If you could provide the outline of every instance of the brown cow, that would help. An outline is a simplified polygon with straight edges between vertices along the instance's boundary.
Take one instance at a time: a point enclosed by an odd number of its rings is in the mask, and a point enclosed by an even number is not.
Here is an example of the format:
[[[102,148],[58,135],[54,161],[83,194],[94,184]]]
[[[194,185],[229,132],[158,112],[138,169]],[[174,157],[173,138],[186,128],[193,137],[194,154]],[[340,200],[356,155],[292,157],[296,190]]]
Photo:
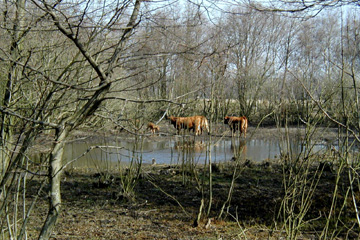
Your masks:
[[[191,131],[191,130],[195,132],[195,120],[190,117],[170,117],[170,120],[171,122],[177,130],[177,134],[180,134],[181,129],[187,130]]]
[[[203,116],[182,117],[177,117],[169,116],[171,117],[166,117],[171,120],[170,121],[173,126],[177,129],[177,133],[179,134],[181,130],[182,129],[183,129],[195,132],[195,135],[200,135],[205,128],[209,134],[208,120]]]
[[[158,133],[160,129],[159,126],[158,126],[155,124],[151,122],[149,122],[147,126],[147,129],[151,129],[149,130],[153,133],[151,134],[155,134],[156,130]]]
[[[207,134],[211,133],[209,131],[209,126],[208,121],[205,116],[194,116],[195,120],[194,124],[195,126],[195,134],[198,135],[203,134],[201,133],[205,130],[204,129],[209,133]]]
[[[235,133],[237,129],[238,130],[240,131],[240,137],[243,132],[246,139],[246,133],[248,125],[248,120],[245,116],[239,117],[233,117],[225,116],[224,120],[224,124],[228,124],[233,133]]]

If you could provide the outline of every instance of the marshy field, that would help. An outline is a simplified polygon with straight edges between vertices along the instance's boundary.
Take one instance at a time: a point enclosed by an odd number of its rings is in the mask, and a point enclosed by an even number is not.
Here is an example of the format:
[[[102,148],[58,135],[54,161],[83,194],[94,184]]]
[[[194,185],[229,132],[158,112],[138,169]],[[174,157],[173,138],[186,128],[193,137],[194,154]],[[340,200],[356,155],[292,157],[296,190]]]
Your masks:
[[[214,136],[173,135],[174,130],[165,125],[160,133],[155,135],[130,136],[126,133],[97,135],[92,133],[77,132],[68,147],[68,161],[74,161],[66,167],[62,181],[62,211],[51,239],[277,239],[295,237],[299,239],[319,239],[325,236],[332,235],[334,239],[358,239],[359,226],[356,217],[356,204],[360,199],[359,184],[351,182],[351,174],[360,170],[340,165],[341,150],[336,141],[337,129],[323,129],[311,134],[311,145],[301,145],[308,134],[304,128],[279,129],[275,128],[249,128],[247,139],[230,136],[230,132]],[[29,240],[37,237],[47,213],[48,185],[42,185],[42,179],[34,175],[28,180],[25,198],[28,205],[37,197],[37,202],[27,229]],[[278,153],[267,155],[261,160],[249,151],[255,143],[260,144],[260,148],[266,148],[264,142],[276,142]],[[277,138],[285,135],[293,141],[287,146]],[[46,144],[34,145],[34,149],[46,150]],[[354,150],[350,155],[357,156]],[[168,145],[158,144],[165,141]],[[224,148],[230,151],[219,151]],[[220,144],[219,149],[213,147]],[[97,154],[92,150],[100,150]],[[170,155],[172,159],[165,161]],[[39,185],[43,187],[39,192]]]

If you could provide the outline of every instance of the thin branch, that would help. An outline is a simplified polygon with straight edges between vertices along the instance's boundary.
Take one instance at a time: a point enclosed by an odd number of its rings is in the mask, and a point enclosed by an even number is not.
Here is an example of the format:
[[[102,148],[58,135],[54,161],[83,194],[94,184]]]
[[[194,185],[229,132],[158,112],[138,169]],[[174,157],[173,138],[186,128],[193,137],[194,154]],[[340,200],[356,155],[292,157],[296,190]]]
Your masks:
[[[0,113],[1,111],[4,115],[5,114],[17,117],[17,118],[28,121],[28,122],[32,122],[40,125],[47,126],[55,128],[59,128],[62,126],[60,125],[43,121],[38,120],[25,117],[15,112],[5,108],[1,106],[0,107]]]
[[[60,21],[55,14],[51,6],[49,6],[45,1],[44,4],[46,8],[46,10],[50,15],[58,29],[68,38],[73,42],[85,58],[95,71],[100,79],[99,87],[104,86],[106,87],[108,84],[106,75],[101,68],[95,61],[93,58],[85,48],[84,46],[75,35],[71,32],[66,30],[60,23]]]
[[[312,100],[312,101],[316,103],[316,104],[319,108],[329,120],[335,123],[339,126],[345,129],[353,135],[355,139],[359,142],[360,142],[360,139],[356,133],[351,129],[350,129],[344,124],[338,121],[329,115],[325,109],[322,106],[320,102],[321,101],[316,100],[308,89],[305,85],[295,74],[290,71],[289,72],[302,86]]]
[[[145,100],[135,99],[131,99],[120,97],[113,96],[111,97],[106,97],[101,100],[118,100],[130,102],[137,103],[150,103],[161,102],[165,102],[174,104],[178,105],[182,105],[184,104],[180,103],[170,100],[166,99],[155,99]]]
[[[180,207],[185,214],[189,217],[190,215],[181,204],[175,197],[166,192],[159,186],[155,183],[149,179],[148,178],[148,182],[149,182],[155,187],[158,189],[168,197],[175,201]]]
[[[119,149],[123,149],[123,147],[113,146],[101,146],[95,145],[97,146],[92,146],[87,149],[87,150],[77,157],[63,165],[55,174],[55,175],[57,174],[67,167],[67,166],[76,161],[82,157],[84,156],[91,151],[91,150],[96,149],[98,148],[102,150],[102,149],[106,148]]]

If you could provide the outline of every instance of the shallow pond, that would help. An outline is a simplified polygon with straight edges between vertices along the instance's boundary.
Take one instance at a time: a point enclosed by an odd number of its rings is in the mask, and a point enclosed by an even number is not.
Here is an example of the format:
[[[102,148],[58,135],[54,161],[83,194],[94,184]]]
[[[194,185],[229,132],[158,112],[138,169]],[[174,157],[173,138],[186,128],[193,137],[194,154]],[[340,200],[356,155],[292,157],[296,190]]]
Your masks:
[[[186,138],[178,136],[164,138],[156,137],[146,137],[136,141],[133,139],[106,140],[89,142],[78,142],[68,143],[65,150],[64,161],[67,162],[76,159],[72,164],[73,167],[91,167],[102,168],[111,167],[119,163],[123,164],[131,162],[132,160],[141,161],[146,164],[151,164],[154,160],[158,164],[178,164],[184,161],[190,161],[201,164],[209,161],[210,157],[212,162],[220,162],[229,161],[236,155],[243,159],[248,159],[256,162],[260,162],[269,159],[274,159],[279,158],[280,154],[288,152],[287,144],[278,140],[242,139],[233,139],[229,137],[223,138],[212,138],[210,144],[209,138],[195,139],[191,137]],[[298,154],[302,148],[299,140],[294,140],[289,143],[292,154]],[[312,146],[312,152],[324,151],[327,147],[325,144],[317,144]]]

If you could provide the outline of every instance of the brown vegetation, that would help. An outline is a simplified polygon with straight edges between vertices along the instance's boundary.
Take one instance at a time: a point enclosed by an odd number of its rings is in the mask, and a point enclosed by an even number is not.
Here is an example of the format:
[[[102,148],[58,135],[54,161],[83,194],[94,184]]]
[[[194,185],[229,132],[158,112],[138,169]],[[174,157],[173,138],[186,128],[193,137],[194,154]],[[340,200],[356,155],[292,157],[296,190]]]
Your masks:
[[[63,205],[66,210],[62,212],[59,222],[52,236],[53,239],[70,239],[74,238],[89,239],[232,239],[277,239],[281,236],[285,237],[286,233],[274,223],[278,220],[278,213],[284,193],[282,185],[283,169],[280,165],[268,162],[260,164],[245,163],[238,166],[241,171],[235,182],[235,190],[224,219],[217,219],[218,212],[226,197],[235,164],[234,162],[214,165],[214,207],[209,217],[202,219],[198,227],[192,226],[197,213],[201,198],[201,194],[191,180],[194,175],[190,172],[186,171],[189,180],[184,186],[182,182],[183,170],[176,166],[145,166],[135,190],[136,194],[136,201],[130,202],[119,193],[120,183],[119,173],[112,172],[106,181],[102,177],[104,173],[74,171],[66,172],[63,182]],[[326,168],[306,220],[313,220],[322,217],[322,212],[326,212],[331,205],[333,185],[336,176],[331,168]],[[30,223],[29,230],[30,238],[37,236],[43,217],[46,213],[46,198],[44,194],[37,207],[35,220]],[[301,229],[301,239],[312,239],[316,238],[318,228],[310,222]],[[36,186],[40,183],[35,178],[29,182],[28,200],[36,194]],[[356,228],[348,231],[349,237],[357,237]],[[351,221],[351,215],[352,211],[349,207],[346,221]],[[341,176],[341,185],[346,185],[346,176]],[[319,166],[314,166],[311,171],[315,172]],[[198,169],[201,175],[206,173]],[[209,226],[205,227],[211,218]]]

